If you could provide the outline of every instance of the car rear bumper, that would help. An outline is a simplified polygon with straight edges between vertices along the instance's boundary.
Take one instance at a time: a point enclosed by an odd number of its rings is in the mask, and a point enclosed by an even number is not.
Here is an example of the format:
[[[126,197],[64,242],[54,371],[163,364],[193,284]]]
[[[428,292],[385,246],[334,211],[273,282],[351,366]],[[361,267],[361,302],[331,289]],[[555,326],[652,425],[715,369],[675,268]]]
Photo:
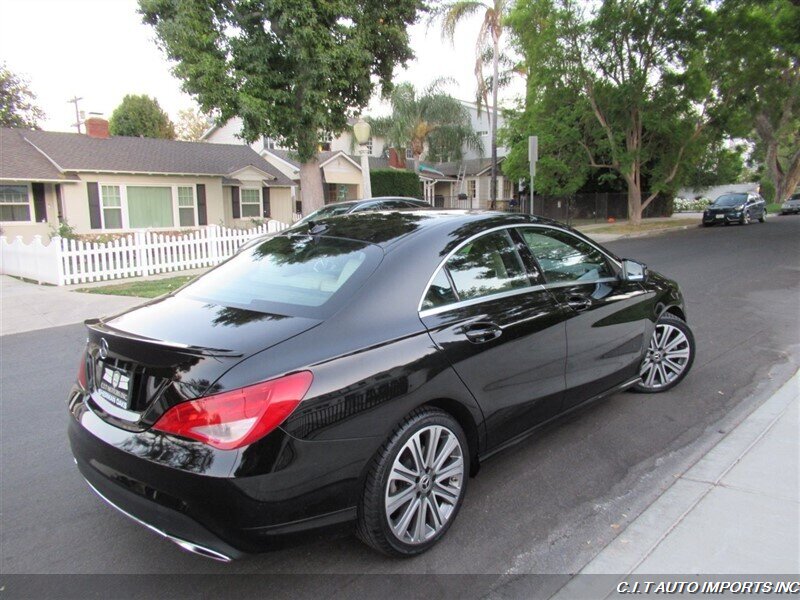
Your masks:
[[[156,433],[131,433],[106,423],[74,397],[70,404],[69,441],[79,470],[91,488],[107,502],[131,518],[188,550],[219,560],[229,560],[242,555],[282,547],[316,537],[351,531],[356,512],[361,473],[371,456],[369,439],[315,442],[297,440],[278,429],[273,434],[278,451],[268,448],[247,456],[252,447],[242,452],[232,451],[241,461],[226,463],[229,456],[198,443],[175,439]],[[235,475],[246,468],[262,472],[247,476]],[[266,463],[255,469],[251,466],[260,460]]]

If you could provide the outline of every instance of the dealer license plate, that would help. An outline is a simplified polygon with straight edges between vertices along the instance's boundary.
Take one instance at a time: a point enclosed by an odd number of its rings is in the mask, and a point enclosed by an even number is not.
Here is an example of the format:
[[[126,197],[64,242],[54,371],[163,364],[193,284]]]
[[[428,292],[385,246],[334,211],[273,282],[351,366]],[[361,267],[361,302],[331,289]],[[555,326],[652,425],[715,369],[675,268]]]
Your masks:
[[[722,214],[719,214],[715,215],[715,218],[718,219],[723,219],[724,217],[724,215]]]
[[[126,409],[130,407],[131,389],[132,378],[129,373],[120,369],[106,365],[103,370],[103,374],[98,388],[98,392],[104,399],[118,407]]]

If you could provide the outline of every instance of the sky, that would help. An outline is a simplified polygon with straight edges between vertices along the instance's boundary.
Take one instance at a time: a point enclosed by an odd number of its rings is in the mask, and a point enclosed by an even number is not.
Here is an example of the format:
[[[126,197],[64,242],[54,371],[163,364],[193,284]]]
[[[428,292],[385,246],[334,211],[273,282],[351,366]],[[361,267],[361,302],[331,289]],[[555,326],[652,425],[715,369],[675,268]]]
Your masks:
[[[195,106],[192,98],[181,91],[179,81],[171,75],[169,62],[155,44],[152,29],[141,22],[135,0],[0,0],[0,58],[11,71],[26,78],[46,116],[41,125],[46,130],[75,131],[75,107],[68,99],[81,96],[80,109],[86,113],[97,112],[109,117],[126,93],[145,94],[156,97],[163,109],[176,121],[178,110]],[[455,45],[441,39],[438,27],[419,23],[410,30],[411,45],[417,57],[407,67],[396,71],[394,82],[410,81],[421,88],[442,75],[455,80],[448,90],[452,95],[465,100],[474,100],[476,84],[474,73],[474,41],[480,25],[480,17],[476,16],[457,33]],[[519,78],[501,97],[506,103],[523,94],[524,82]],[[372,114],[386,113],[386,106],[375,99],[368,110]]]

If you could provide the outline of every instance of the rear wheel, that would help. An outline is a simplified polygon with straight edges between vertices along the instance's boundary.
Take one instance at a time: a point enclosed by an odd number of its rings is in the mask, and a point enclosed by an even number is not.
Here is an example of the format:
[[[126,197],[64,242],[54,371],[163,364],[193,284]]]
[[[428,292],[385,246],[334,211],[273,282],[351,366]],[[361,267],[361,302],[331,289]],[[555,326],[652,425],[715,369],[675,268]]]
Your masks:
[[[378,551],[394,556],[410,556],[422,553],[434,545],[447,531],[458,513],[465,493],[469,467],[469,455],[466,437],[458,422],[446,412],[433,408],[423,408],[414,411],[397,426],[389,439],[377,453],[367,475],[358,513],[357,535],[364,542]]]
[[[760,223],[764,223],[766,220],[767,215],[767,211],[765,208],[762,212],[762,213],[758,220],[759,220]]]
[[[640,382],[631,388],[634,392],[653,393],[666,391],[679,383],[686,375],[692,366],[695,350],[695,341],[691,330],[683,320],[672,314],[667,313],[660,317],[652,334],[648,348],[640,367]]]

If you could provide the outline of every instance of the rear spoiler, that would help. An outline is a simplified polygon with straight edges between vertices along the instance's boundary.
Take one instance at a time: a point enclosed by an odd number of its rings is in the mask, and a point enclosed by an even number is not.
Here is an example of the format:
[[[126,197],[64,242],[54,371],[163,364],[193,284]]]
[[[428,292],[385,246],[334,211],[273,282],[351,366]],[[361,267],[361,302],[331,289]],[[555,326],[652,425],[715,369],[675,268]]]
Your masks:
[[[109,334],[122,338],[130,340],[144,342],[177,351],[181,353],[194,356],[232,358],[242,357],[243,353],[238,353],[228,349],[224,349],[196,346],[164,340],[151,338],[135,334],[111,327],[101,319],[93,318],[95,319],[87,319],[84,323],[88,329],[95,332],[100,335]]]

